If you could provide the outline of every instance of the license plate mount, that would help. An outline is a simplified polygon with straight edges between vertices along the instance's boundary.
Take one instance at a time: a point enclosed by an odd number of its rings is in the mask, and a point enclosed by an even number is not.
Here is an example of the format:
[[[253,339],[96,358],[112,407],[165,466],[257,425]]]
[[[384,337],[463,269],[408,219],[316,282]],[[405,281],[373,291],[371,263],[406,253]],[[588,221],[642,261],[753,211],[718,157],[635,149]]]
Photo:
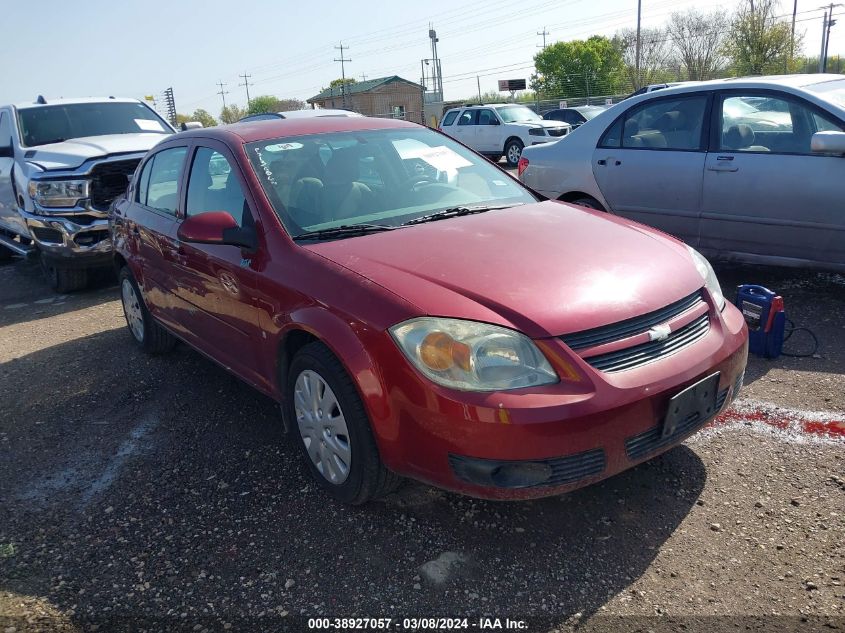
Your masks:
[[[666,416],[663,423],[662,434],[663,439],[673,435],[679,427],[694,417],[704,421],[716,413],[717,394],[720,376],[720,372],[716,372],[679,392],[670,399]]]

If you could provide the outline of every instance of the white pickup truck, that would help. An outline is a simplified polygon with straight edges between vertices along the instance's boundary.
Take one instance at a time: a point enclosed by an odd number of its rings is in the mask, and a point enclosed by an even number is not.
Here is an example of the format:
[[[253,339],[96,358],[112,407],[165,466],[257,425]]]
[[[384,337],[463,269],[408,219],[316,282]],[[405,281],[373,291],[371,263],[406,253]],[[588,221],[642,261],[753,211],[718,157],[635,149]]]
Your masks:
[[[35,103],[0,106],[0,258],[8,258],[14,254],[38,256],[54,290],[62,293],[86,287],[89,269],[111,266],[112,255],[107,216],[111,201],[124,191],[136,167],[146,151],[175,130],[152,109],[138,100],[111,98],[46,100],[40,96]]]

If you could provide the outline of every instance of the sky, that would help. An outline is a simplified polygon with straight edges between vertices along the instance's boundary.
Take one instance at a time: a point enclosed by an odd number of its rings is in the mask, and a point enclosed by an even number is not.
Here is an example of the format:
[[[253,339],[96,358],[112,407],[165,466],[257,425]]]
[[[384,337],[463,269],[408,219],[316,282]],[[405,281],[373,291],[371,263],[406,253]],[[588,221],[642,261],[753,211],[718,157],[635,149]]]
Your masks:
[[[482,92],[496,89],[498,79],[528,78],[545,29],[547,43],[586,38],[593,34],[612,36],[618,29],[636,26],[637,0],[427,0],[420,2],[377,0],[310,2],[279,0],[87,0],[72,3],[65,0],[41,0],[34,16],[31,3],[7,0],[1,4],[6,26],[0,38],[0,104],[33,101],[40,93],[46,97],[114,96],[143,98],[173,88],[178,112],[190,113],[201,107],[218,116],[222,105],[219,81],[224,83],[226,103],[246,104],[243,74],[248,74],[250,97],[268,93],[281,98],[308,99],[341,74],[338,45],[345,45],[346,74],[359,80],[394,75],[419,82],[421,59],[430,57],[429,23],[437,30],[446,99],[460,99],[476,94],[479,80]],[[741,0],[642,0],[642,27],[660,26],[673,11],[693,8],[732,11]],[[804,32],[804,55],[819,55],[823,17],[817,0],[797,0],[797,32]],[[839,23],[831,29],[830,54],[845,54],[845,7],[838,7]],[[782,13],[791,14],[793,0],[782,0]]]

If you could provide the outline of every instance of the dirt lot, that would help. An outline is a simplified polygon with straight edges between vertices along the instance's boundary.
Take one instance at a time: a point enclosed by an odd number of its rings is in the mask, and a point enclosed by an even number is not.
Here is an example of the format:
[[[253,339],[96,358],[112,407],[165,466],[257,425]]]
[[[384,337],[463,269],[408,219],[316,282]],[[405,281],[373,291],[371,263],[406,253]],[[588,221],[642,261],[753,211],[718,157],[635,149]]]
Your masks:
[[[312,616],[390,618],[392,630],[413,628],[404,617],[466,617],[469,630],[481,630],[486,617],[521,621],[526,630],[715,630],[845,630],[845,441],[835,432],[845,430],[845,279],[835,274],[721,269],[725,291],[744,281],[763,283],[783,292],[791,319],[812,328],[822,342],[816,357],[751,360],[742,398],[726,417],[668,454],[596,486],[563,496],[527,503],[486,503],[410,483],[387,499],[354,509],[332,502],[309,482],[294,446],[283,438],[277,406],[183,345],[167,357],[147,358],[132,346],[111,279],[84,293],[57,298],[41,281],[35,265],[19,261],[0,268],[0,633],[31,631],[306,630]],[[800,351],[805,340],[796,335],[790,349]]]

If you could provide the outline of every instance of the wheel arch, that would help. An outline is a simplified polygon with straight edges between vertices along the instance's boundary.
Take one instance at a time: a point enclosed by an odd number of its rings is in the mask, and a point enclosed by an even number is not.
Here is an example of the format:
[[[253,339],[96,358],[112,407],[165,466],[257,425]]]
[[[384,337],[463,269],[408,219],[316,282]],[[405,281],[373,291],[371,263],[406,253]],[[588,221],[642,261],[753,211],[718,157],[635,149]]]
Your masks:
[[[583,198],[589,198],[594,201],[600,208],[600,210],[607,212],[607,209],[603,202],[590,193],[582,191],[570,191],[559,196],[558,200],[569,203],[572,203],[577,200]]]

